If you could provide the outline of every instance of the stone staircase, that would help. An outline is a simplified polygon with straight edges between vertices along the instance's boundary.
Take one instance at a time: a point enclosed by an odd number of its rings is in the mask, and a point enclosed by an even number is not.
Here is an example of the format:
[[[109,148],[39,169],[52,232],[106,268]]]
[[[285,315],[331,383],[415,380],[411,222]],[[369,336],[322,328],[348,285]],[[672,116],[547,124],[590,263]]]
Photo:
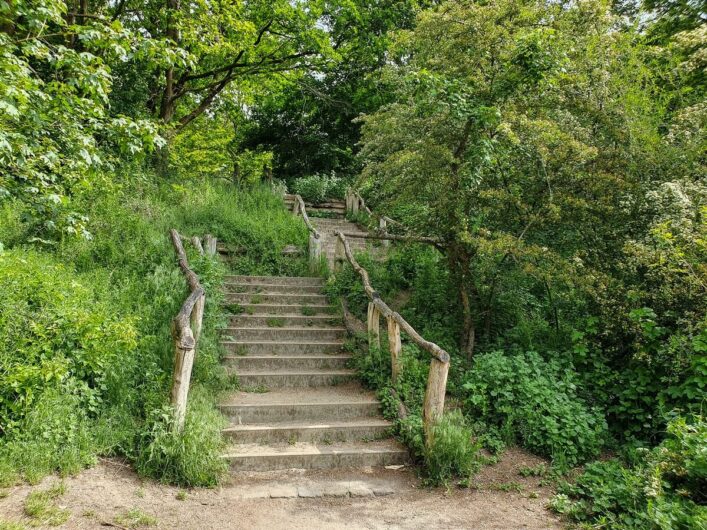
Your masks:
[[[329,267],[333,268],[336,250],[336,231],[365,235],[367,232],[357,224],[346,220],[346,206],[343,201],[331,200],[322,204],[316,205],[305,203],[306,210],[312,223],[322,235],[322,252],[326,256]],[[347,242],[354,253],[374,250],[368,246],[365,239],[349,237]],[[294,202],[294,195],[285,195],[285,204],[288,209],[292,209]]]
[[[340,317],[323,293],[324,279],[311,277],[277,277],[229,276],[225,285],[227,303],[238,304],[243,312],[230,317],[229,326],[223,330],[223,344],[229,353],[224,359],[227,368],[238,374],[241,391],[231,394],[219,406],[231,423],[223,432],[230,442],[227,458],[233,471],[261,471],[295,468],[313,469],[319,468],[377,466],[404,463],[408,458],[406,450],[389,436],[391,424],[380,416],[379,403],[373,394],[360,388],[353,370],[347,368],[348,355],[342,350],[346,332]]]

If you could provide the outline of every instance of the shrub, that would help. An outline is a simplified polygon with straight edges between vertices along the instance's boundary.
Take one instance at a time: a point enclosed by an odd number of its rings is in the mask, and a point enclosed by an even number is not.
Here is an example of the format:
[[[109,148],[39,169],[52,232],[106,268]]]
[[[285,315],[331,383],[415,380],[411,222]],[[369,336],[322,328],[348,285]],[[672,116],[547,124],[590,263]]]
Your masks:
[[[56,471],[63,475],[75,473],[95,462],[95,454],[100,450],[93,435],[94,424],[90,419],[79,397],[68,384],[60,388],[48,389],[38,398],[29,412],[0,446],[0,486],[8,486],[16,482],[19,477],[36,484],[43,476]]]
[[[142,435],[136,465],[139,473],[156,478],[162,481],[183,486],[212,486],[216,485],[226,469],[226,463],[222,456],[225,443],[221,435],[224,419],[214,407],[211,398],[200,387],[195,387],[190,390],[187,414],[182,432],[176,431],[171,407],[165,407],[153,412],[147,424],[147,429]]]
[[[589,464],[574,484],[565,484],[560,488],[561,493],[554,498],[551,505],[555,510],[566,515],[574,521],[612,530],[638,529],[645,530],[668,530],[705,528],[707,524],[707,453],[707,424],[702,416],[688,420],[679,417],[668,424],[668,438],[653,450],[643,450],[644,455],[634,467],[626,467],[616,460]]]
[[[294,181],[292,188],[295,193],[301,195],[304,201],[316,204],[324,203],[328,199],[342,199],[345,192],[345,185],[343,180],[332,173],[331,175],[318,174],[302,177]]]
[[[132,318],[121,317],[75,273],[48,256],[35,252],[10,250],[0,254],[0,290],[5,294],[0,301],[0,364],[4,368],[0,372],[0,431],[9,432],[20,422],[46,390],[68,385],[87,410],[96,413],[103,399],[108,379],[114,365],[123,361],[136,346],[136,331]]]
[[[505,442],[517,441],[527,448],[539,454],[552,458],[555,464],[563,468],[576,465],[598,455],[607,438],[607,426],[602,414],[592,409],[576,395],[576,376],[570,367],[565,367],[554,361],[545,361],[535,352],[507,355],[499,351],[489,353],[478,355],[471,370],[464,374],[465,412],[468,416],[484,422],[486,426],[506,434],[510,439]]]
[[[473,440],[473,434],[460,410],[445,413],[431,428],[431,434],[429,443],[424,451],[426,468],[429,482],[433,484],[446,484],[455,477],[460,477],[463,483],[467,482],[478,467],[477,453],[481,446]]]

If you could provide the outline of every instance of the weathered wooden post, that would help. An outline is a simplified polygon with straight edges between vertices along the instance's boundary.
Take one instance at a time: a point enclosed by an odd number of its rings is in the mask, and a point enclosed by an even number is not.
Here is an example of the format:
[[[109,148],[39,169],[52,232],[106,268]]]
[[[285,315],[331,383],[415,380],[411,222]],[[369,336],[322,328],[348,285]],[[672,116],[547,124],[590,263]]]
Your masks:
[[[343,262],[345,258],[345,251],[344,244],[337,232],[336,245],[334,263],[334,269],[337,273],[343,266]]]
[[[380,311],[373,302],[369,302],[368,307],[367,324],[369,343],[369,348],[373,348],[380,349]]]
[[[322,243],[321,238],[317,237],[314,233],[310,232],[309,239],[309,257],[310,271],[314,272],[318,271],[321,264]]]
[[[387,324],[389,347],[391,357],[392,379],[393,384],[397,383],[400,373],[401,357],[400,359],[401,351],[401,340],[400,327],[396,320],[391,316],[387,316]]]
[[[204,245],[207,256],[215,256],[217,249],[217,240],[213,235],[207,234],[204,238]]]
[[[351,212],[352,210],[352,192],[350,188],[348,188],[345,195],[346,211],[347,214]]]
[[[197,300],[192,310],[190,317],[191,331],[192,329],[193,336],[195,343],[195,349],[198,342],[201,333],[204,313],[205,305],[205,294],[202,294]]]
[[[435,421],[443,414],[447,380],[449,367],[449,362],[443,362],[434,357],[431,362],[428,378],[423,407],[423,424],[426,444],[429,444],[431,440],[431,428]]]
[[[295,217],[300,211],[300,204],[298,199],[296,195],[293,203],[292,212]]]
[[[192,245],[196,248],[201,255],[204,255],[204,249],[202,245],[201,239],[197,236],[192,236],[191,241]]]
[[[178,324],[173,327],[173,333],[175,345],[175,361],[172,385],[170,396],[170,401],[174,408],[175,414],[176,427],[178,431],[182,430],[184,425],[187,406],[187,400],[195,352],[196,342],[191,330],[189,326],[181,327]]]
[[[359,199],[358,195],[354,192],[352,192],[352,200],[351,213],[354,215],[358,214],[360,205]]]
[[[384,217],[380,217],[379,220],[379,230],[383,236],[387,236],[387,219]],[[382,246],[387,247],[390,245],[390,240],[384,239],[383,238],[382,242]]]

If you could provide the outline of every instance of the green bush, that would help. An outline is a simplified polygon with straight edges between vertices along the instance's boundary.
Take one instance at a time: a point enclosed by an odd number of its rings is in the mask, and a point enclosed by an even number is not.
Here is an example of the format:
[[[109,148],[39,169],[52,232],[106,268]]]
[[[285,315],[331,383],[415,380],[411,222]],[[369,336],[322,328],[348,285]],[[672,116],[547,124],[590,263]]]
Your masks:
[[[463,375],[464,403],[466,415],[509,437],[505,442],[517,442],[536,453],[550,457],[560,468],[567,468],[586,461],[598,455],[607,438],[607,426],[604,418],[600,412],[592,409],[576,395],[576,376],[570,367],[566,367],[555,361],[545,361],[537,353],[511,354],[497,351],[476,356],[472,369]]]
[[[0,444],[0,486],[10,486],[20,477],[36,484],[43,476],[56,471],[63,475],[75,473],[95,462],[95,457],[100,448],[94,435],[95,422],[90,419],[82,398],[75,388],[71,388],[72,379],[66,383],[44,391],[36,400],[27,414],[17,423],[12,435],[6,437],[5,442]]]
[[[224,419],[214,407],[212,398],[199,387],[194,387],[190,392],[184,428],[181,432],[176,431],[171,407],[154,410],[147,424],[147,430],[142,433],[136,464],[139,473],[156,478],[162,481],[183,486],[215,486],[226,471],[227,465],[222,456],[225,445],[221,430],[225,423]]]
[[[345,184],[343,180],[332,173],[331,175],[320,174],[316,174],[299,178],[295,180],[292,186],[293,192],[302,196],[303,200],[315,204],[319,204],[324,202],[329,199],[343,199],[345,192]]]
[[[461,478],[463,483],[467,484],[472,475],[478,469],[479,461],[477,457],[480,446],[473,438],[473,434],[460,410],[456,410],[446,413],[432,425],[430,439],[424,451],[424,457],[428,481],[432,484],[446,484],[455,477]]]
[[[87,410],[93,413],[97,412],[105,396],[111,375],[116,366],[131,356],[137,342],[135,323],[132,318],[119,315],[100,293],[95,291],[78,275],[49,256],[33,251],[8,250],[0,254],[0,289],[5,294],[0,301],[0,404],[0,432],[9,433],[15,428],[46,390],[69,385]]]
[[[612,530],[689,530],[707,527],[707,423],[701,415],[689,420],[677,418],[668,425],[668,437],[658,446],[651,450],[642,450],[643,454],[634,467],[626,467],[616,460],[588,464],[574,484],[564,484],[550,505],[576,522]]]

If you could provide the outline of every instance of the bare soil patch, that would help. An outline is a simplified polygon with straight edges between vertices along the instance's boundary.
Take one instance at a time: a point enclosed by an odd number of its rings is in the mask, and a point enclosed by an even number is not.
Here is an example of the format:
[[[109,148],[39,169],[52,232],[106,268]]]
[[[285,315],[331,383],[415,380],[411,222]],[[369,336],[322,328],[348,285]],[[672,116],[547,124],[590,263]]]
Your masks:
[[[74,477],[65,478],[66,492],[56,503],[70,511],[69,519],[61,528],[75,529],[126,528],[134,523],[138,528],[221,529],[333,529],[419,528],[522,529],[558,529],[563,527],[560,521],[544,507],[552,491],[540,485],[540,477],[520,477],[519,469],[540,465],[543,461],[518,449],[508,449],[497,465],[485,466],[475,478],[470,489],[429,489],[422,487],[414,469],[371,469],[250,473],[235,476],[220,488],[186,490],[142,480],[127,466],[118,460],[108,459]],[[47,488],[58,481],[58,477],[50,477],[38,486],[19,486],[5,492],[7,497],[0,499],[0,521],[30,522],[23,512],[23,501],[32,490]],[[354,496],[359,485],[369,485],[376,495]],[[290,490],[299,488],[301,497],[269,498]],[[302,498],[317,489],[330,492],[325,496]],[[350,486],[335,497],[336,484]],[[139,526],[140,515],[144,515],[149,526]]]

